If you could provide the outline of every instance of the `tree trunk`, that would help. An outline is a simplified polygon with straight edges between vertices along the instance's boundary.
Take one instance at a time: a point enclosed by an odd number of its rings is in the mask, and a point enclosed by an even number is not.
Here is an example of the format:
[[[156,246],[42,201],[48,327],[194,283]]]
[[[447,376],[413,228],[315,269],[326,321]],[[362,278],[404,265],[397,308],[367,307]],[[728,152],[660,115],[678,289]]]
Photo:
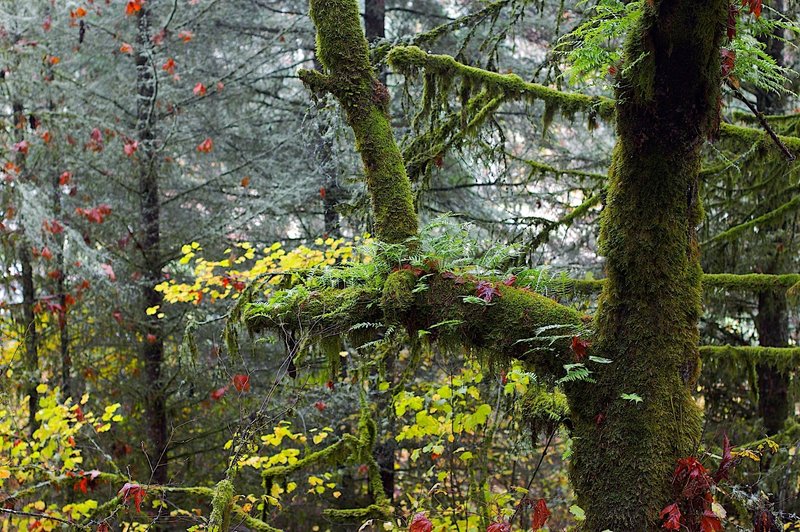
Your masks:
[[[160,250],[160,209],[155,128],[155,83],[151,61],[149,12],[146,7],[139,11],[137,36],[139,48],[136,57],[137,79],[137,137],[140,147],[140,158],[138,166],[141,238],[140,244],[143,261],[142,294],[142,307],[138,314],[146,317],[140,329],[142,339],[141,354],[145,369],[145,412],[149,442],[150,461],[153,467],[152,482],[162,484],[167,483],[167,447],[168,443],[166,401],[161,374],[164,355],[163,327],[157,315],[147,316],[145,309],[162,305],[162,295],[154,289],[162,279],[162,260]]]
[[[18,322],[23,332],[24,344],[24,364],[27,383],[24,390],[29,399],[29,431],[31,435],[39,427],[35,416],[38,409],[38,394],[37,387],[40,381],[40,377],[38,365],[38,338],[34,310],[36,299],[31,252],[31,244],[25,233],[25,223],[20,213],[19,239],[17,245],[17,255],[20,265],[22,296],[22,311]],[[12,108],[15,126],[15,140],[19,142],[25,139],[23,133],[26,120],[22,103],[14,101]],[[23,154],[17,154],[16,159],[17,165],[22,169],[20,175],[24,175],[25,161]]]
[[[789,414],[788,390],[789,386],[789,375],[768,364],[757,364],[759,400],[758,409],[763,421],[765,430],[771,435],[781,431]],[[788,325],[788,309],[785,291],[781,290],[773,292],[758,292],[758,314],[756,320],[756,328],[758,333],[760,346],[769,347],[788,347],[789,332]]]
[[[605,255],[607,280],[601,296],[596,323],[595,354],[614,360],[594,383],[580,383],[567,389],[575,425],[572,479],[580,506],[586,510],[585,530],[643,531],[659,529],[659,512],[672,498],[670,483],[677,459],[695,454],[701,435],[701,413],[690,394],[699,371],[698,324],[701,308],[699,251],[695,230],[701,215],[697,185],[701,148],[707,135],[713,133],[720,93],[720,40],[727,9],[727,1],[662,0],[646,6],[638,27],[632,29],[625,50],[626,63],[618,80],[617,141],[609,174],[608,197],[601,224],[601,252]],[[622,394],[638,394],[642,399],[641,404],[620,398]]]
[[[788,373],[782,373],[771,365],[760,363],[756,366],[759,396],[758,411],[768,435],[781,431],[790,411],[788,392],[790,382]],[[759,339],[759,345],[767,347],[787,347],[789,335],[787,300],[784,291],[771,291],[758,293],[758,313],[755,323]],[[765,114],[778,114],[783,112],[785,99],[779,94],[772,91],[758,90],[756,93],[758,110]],[[783,29],[778,27],[775,34],[764,39],[766,51],[780,67],[784,65],[784,52]],[[780,251],[776,251],[776,255],[767,268],[762,268],[768,273],[780,273]],[[783,0],[773,0],[771,6],[780,14],[783,10]],[[777,239],[779,244],[783,235],[779,235]]]

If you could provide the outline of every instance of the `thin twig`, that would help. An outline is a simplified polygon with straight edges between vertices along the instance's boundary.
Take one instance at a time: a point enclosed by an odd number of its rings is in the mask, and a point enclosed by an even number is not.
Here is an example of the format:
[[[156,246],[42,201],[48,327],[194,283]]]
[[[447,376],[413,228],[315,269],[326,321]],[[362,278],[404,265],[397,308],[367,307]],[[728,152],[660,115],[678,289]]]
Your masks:
[[[27,517],[33,517],[39,519],[48,519],[56,521],[72,526],[77,526],[76,523],[57,517],[51,515],[31,512],[21,511],[5,508],[0,508],[0,512],[13,515]]]
[[[534,471],[531,476],[526,488],[526,494],[523,498],[517,505],[514,513],[509,520],[509,524],[513,524],[514,520],[519,513],[530,491],[533,482],[547,454],[548,449],[557,431],[555,427],[549,435],[544,448]]]
[[[728,79],[726,82],[728,86],[733,92],[736,97],[746,105],[757,119],[761,126],[768,134],[790,162],[796,160],[795,156],[780,139],[768,123],[762,112],[756,108],[756,106],[745,97],[740,90],[733,85]]]

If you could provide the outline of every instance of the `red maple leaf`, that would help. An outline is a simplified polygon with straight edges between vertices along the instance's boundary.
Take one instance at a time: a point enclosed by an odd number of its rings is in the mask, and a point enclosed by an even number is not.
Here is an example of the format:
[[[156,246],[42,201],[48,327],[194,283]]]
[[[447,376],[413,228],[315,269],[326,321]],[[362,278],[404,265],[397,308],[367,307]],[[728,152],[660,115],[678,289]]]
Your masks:
[[[477,296],[487,302],[491,302],[496,297],[501,297],[500,292],[494,287],[493,283],[486,281],[479,281],[476,286],[476,292]]]
[[[661,527],[668,530],[680,530],[681,526],[680,521],[681,517],[681,513],[677,503],[673,503],[665,507],[660,513],[660,518],[665,520]]]
[[[742,6],[748,6],[749,13],[753,13],[756,19],[760,18],[761,13],[762,9],[762,0],[742,0]]]
[[[581,360],[586,357],[587,351],[591,344],[587,341],[582,339],[578,336],[573,336],[571,343],[570,348],[575,354],[578,360]]]
[[[536,504],[534,510],[531,526],[534,531],[541,529],[544,525],[548,519],[551,513],[547,507],[545,499],[539,499]]]
[[[712,483],[712,479],[708,476],[707,471],[703,465],[694,457],[687,457],[678,460],[678,464],[674,473],[673,481],[673,485],[681,489],[682,496],[687,499],[691,499],[706,492],[710,487]]]
[[[411,522],[409,527],[408,532],[432,532],[433,527],[432,523],[426,516],[424,512],[419,512],[414,515]]]
[[[117,496],[122,498],[122,504],[128,504],[129,500],[133,500],[137,512],[141,512],[141,503],[146,495],[146,491],[141,485],[134,483],[125,483],[123,487],[119,491]]]
[[[207,90],[205,86],[202,82],[199,82],[194,86],[193,91],[194,95],[199,96],[204,96],[207,94]]]
[[[235,388],[239,392],[250,392],[250,378],[248,375],[238,374],[234,375],[232,380]]]

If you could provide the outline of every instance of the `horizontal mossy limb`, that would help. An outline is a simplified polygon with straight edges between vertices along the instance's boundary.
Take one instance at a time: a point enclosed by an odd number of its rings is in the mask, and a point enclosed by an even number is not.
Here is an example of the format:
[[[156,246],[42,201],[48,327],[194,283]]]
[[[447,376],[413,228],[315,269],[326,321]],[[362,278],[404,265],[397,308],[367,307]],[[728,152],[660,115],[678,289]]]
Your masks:
[[[333,520],[341,522],[348,521],[362,521],[368,519],[387,519],[391,517],[394,509],[390,506],[386,506],[378,504],[372,504],[366,507],[351,509],[327,509],[323,510],[323,515]]]
[[[719,346],[706,345],[699,348],[701,357],[704,361],[717,360],[721,361],[728,360],[742,364],[759,363],[769,365],[783,372],[795,370],[800,366],[800,347],[773,347],[751,346],[733,346],[729,345]]]
[[[790,289],[800,281],[800,274],[783,274],[779,275],[763,274],[702,274],[701,282],[704,289],[722,289],[755,292]],[[588,294],[600,292],[606,279],[561,279],[557,278],[546,282],[546,287],[558,292],[568,292],[572,291],[579,294]]]
[[[408,73],[421,69],[436,74],[448,76],[456,75],[469,80],[476,86],[490,87],[511,97],[541,100],[558,108],[563,114],[570,115],[580,111],[594,112],[603,119],[610,119],[614,116],[615,103],[612,99],[576,93],[567,93],[538,84],[524,81],[521,77],[515,74],[502,74],[462,64],[450,56],[430,54],[415,46],[401,46],[393,49],[388,56],[388,63],[399,72]]]
[[[721,123],[719,133],[720,137],[751,143],[758,143],[769,151],[781,157],[785,155],[766,132],[760,129],[740,126],[726,123]],[[778,137],[784,145],[796,158],[800,156],[800,137],[779,135]]]
[[[282,532],[282,530],[271,526],[263,521],[254,517],[253,517],[243,510],[240,506],[233,504],[232,507],[232,511],[235,517],[250,530],[258,532]]]
[[[701,244],[707,246],[713,243],[728,241],[737,237],[747,230],[769,224],[786,216],[800,209],[800,195],[797,195],[787,202],[780,206],[760,216],[737,225],[718,234]]]

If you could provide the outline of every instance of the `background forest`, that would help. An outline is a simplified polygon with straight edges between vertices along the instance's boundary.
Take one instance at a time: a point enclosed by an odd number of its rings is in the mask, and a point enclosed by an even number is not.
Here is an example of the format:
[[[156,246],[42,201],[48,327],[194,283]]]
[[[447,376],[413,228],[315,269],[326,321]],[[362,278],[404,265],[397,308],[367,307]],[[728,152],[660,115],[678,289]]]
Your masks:
[[[348,286],[399,271],[414,276],[413,293],[426,292],[436,272],[476,288],[463,302],[478,315],[513,287],[540,294],[586,315],[596,312],[605,271],[598,243],[616,134],[610,99],[624,69],[622,43],[652,1],[366,0],[359,6],[374,72],[389,91],[384,96],[422,226],[412,259],[385,238],[375,238],[376,224],[355,139],[338,102],[298,69],[323,70],[305,0],[0,0],[0,371],[0,524],[3,530],[374,530],[451,531],[569,530],[587,518],[567,479],[574,439],[564,386],[590,384],[610,359],[592,355],[589,325],[565,336],[544,326],[535,335],[547,345],[567,340],[576,360],[550,381],[519,360],[498,359],[446,339],[460,324],[447,319],[413,329],[352,317],[343,335],[331,336],[307,323],[265,327],[243,318],[260,300],[281,311],[316,286]],[[703,366],[693,395],[705,414],[691,475],[715,471],[714,483],[679,501],[684,514],[693,496],[707,497],[697,523],[682,521],[668,505],[659,526],[674,530],[800,530],[800,400],[797,369],[800,358],[800,150],[799,5],[795,0],[731,3],[720,61],[723,79],[719,132],[703,146],[698,190],[705,216],[697,224],[704,278],[699,348]],[[643,408],[648,391],[632,389],[620,397],[627,409]],[[321,300],[320,323],[336,314],[337,306]]]

